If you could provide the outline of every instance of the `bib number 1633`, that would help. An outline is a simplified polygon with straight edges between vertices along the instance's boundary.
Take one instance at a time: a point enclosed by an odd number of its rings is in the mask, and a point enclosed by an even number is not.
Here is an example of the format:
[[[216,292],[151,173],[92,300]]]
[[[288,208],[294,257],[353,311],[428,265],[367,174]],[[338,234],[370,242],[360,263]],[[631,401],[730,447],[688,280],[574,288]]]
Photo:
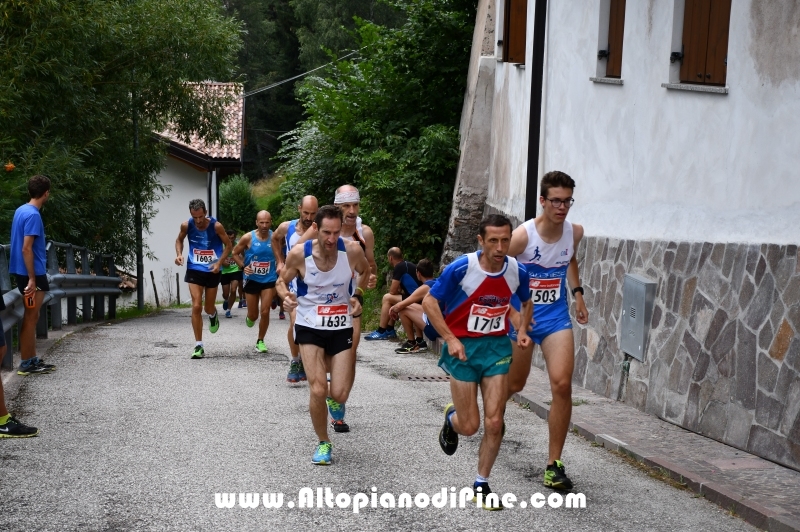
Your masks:
[[[473,304],[471,308],[468,320],[467,329],[470,333],[489,334],[499,332],[505,330],[505,317],[508,310],[508,306],[490,307]]]

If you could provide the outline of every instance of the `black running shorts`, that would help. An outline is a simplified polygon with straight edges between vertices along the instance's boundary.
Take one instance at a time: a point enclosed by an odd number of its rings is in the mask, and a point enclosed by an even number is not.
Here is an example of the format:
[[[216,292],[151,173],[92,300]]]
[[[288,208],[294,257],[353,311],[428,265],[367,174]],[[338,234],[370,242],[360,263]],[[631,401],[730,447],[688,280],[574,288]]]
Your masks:
[[[243,273],[240,269],[239,271],[228,273],[222,273],[221,276],[220,284],[225,285],[229,285],[233,281],[237,281],[241,283],[243,278]]]
[[[199,285],[206,288],[216,288],[220,283],[221,274],[219,273],[205,272],[191,269],[187,269],[184,280],[184,282],[191,284]]]
[[[49,290],[49,285],[47,275],[35,275],[35,282],[36,286],[39,291],[48,292]],[[24,291],[28,283],[29,279],[28,275],[23,275],[15,274],[16,279],[17,287],[20,293],[24,295]]]
[[[262,283],[250,280],[245,280],[243,287],[243,291],[247,294],[260,294],[264,290],[270,289],[275,287],[276,283],[275,281],[264,283]]]
[[[295,324],[295,344],[309,344],[324,348],[326,355],[332,356],[352,348],[353,327],[336,330],[322,330]]]

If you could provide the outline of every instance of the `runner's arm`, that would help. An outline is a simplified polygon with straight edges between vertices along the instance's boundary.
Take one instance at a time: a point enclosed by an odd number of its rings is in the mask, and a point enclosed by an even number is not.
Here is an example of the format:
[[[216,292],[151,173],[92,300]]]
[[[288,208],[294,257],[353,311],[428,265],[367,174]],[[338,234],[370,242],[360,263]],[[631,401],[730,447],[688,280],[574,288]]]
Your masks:
[[[217,235],[221,240],[224,246],[222,254],[218,261],[212,266],[212,272],[217,273],[220,271],[221,266],[232,251],[232,244],[222,224],[217,221],[215,225],[215,231]]]
[[[430,285],[422,284],[408,297],[406,299],[399,302],[391,307],[390,312],[398,313],[413,303],[421,303],[430,290]]]
[[[271,243],[273,253],[276,259],[276,270],[279,275],[285,263],[286,258],[284,254],[284,245],[286,237],[288,233],[288,226],[291,222],[287,221],[280,224],[277,229],[273,233]]]
[[[175,263],[176,265],[181,266],[183,265],[183,242],[187,235],[188,231],[188,222],[183,222],[180,227],[179,235],[176,240],[175,247],[176,254]]]
[[[448,346],[448,351],[451,356],[458,358],[463,361],[466,361],[466,355],[463,345],[447,326],[439,305],[439,300],[434,297],[430,292],[423,298],[422,306],[430,324],[441,336]]]
[[[348,259],[352,269],[358,273],[358,286],[353,297],[350,298],[351,314],[355,316],[360,316],[362,312],[362,307],[363,295],[368,286],[369,280],[369,273],[370,267],[363,250],[358,242],[351,241],[346,244]],[[356,295],[362,296],[360,300],[354,297]]]
[[[580,286],[579,267],[576,257],[578,246],[584,234],[583,227],[577,224],[573,224],[574,252],[567,270],[567,277],[569,285],[573,289]],[[582,325],[588,323],[588,310],[586,306],[583,294],[578,292],[574,295],[575,301],[576,321]]]
[[[369,264],[371,273],[369,281],[369,288],[375,288],[377,279],[377,274],[378,270],[374,255],[374,233],[369,226],[362,224],[363,237],[365,245],[365,251],[367,260]]]
[[[302,274],[303,252],[302,247],[294,247],[288,254],[283,269],[279,275],[276,284],[277,293],[282,301],[286,311],[294,310],[297,306],[297,296],[288,289],[288,285],[293,279]]]
[[[33,246],[36,236],[26,235],[23,240],[22,253],[23,260],[28,276],[28,283],[24,290],[26,294],[36,291],[34,256]]]
[[[243,270],[245,269],[243,255],[245,250],[248,248],[251,240],[251,233],[248,232],[240,238],[236,246],[233,250],[232,255],[233,260],[236,262],[237,266]]]

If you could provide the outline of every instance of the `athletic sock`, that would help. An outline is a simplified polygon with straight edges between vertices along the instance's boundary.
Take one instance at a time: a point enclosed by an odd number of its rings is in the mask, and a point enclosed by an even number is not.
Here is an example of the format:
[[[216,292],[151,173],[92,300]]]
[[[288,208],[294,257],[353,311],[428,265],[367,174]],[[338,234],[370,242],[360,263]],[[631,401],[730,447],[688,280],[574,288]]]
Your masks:
[[[383,334],[387,329],[383,327],[378,327],[377,332]]]
[[[455,409],[449,413],[447,417],[448,425],[449,423],[450,427],[454,429],[452,422],[452,417],[455,413]]]
[[[196,343],[196,347],[203,347],[203,342],[201,341],[197,341]]]
[[[209,315],[209,319],[212,319],[217,317],[217,313],[216,311],[213,315]]]
[[[11,416],[10,414],[7,414],[3,416],[0,416],[0,425],[2,425],[6,424],[9,420]]]
[[[292,357],[291,363],[300,362],[300,356],[296,356],[298,357]]]
[[[484,483],[488,483],[489,478],[487,477],[482,477],[479,473],[476,477],[476,479],[475,483],[478,484]]]
[[[425,342],[424,338],[420,337],[419,336],[416,340],[416,343],[419,345],[424,344]]]

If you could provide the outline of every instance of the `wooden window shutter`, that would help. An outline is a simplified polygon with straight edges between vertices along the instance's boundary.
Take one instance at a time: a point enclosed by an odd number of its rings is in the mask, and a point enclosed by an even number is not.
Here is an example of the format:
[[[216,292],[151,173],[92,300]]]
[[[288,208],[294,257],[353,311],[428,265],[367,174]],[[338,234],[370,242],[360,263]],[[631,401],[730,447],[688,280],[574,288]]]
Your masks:
[[[725,85],[726,81],[728,40],[731,8],[731,0],[712,0],[709,19],[708,45],[706,61],[705,82],[709,84]]]
[[[527,0],[506,0],[505,5],[505,17],[504,26],[505,30],[503,38],[504,43],[503,48],[503,60],[507,62],[519,64],[525,64],[526,44],[527,10]]]
[[[606,77],[621,78],[621,71],[623,44],[625,13],[626,0],[610,0],[610,7],[609,28],[608,43],[608,53]]]
[[[731,6],[731,0],[686,0],[684,17],[683,38],[683,58],[680,73],[680,82],[724,85],[726,80],[726,62]]]

